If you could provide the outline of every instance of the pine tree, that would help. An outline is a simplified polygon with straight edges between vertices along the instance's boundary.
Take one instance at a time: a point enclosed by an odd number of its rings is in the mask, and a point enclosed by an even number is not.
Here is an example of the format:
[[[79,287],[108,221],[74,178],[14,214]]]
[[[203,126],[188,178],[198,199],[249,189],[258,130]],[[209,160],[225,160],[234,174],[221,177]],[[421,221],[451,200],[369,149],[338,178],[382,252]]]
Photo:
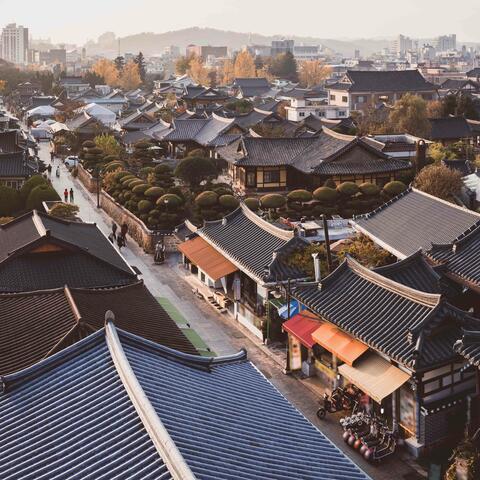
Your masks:
[[[123,72],[123,69],[125,65],[125,60],[123,56],[120,55],[115,58],[114,63],[119,75]]]
[[[134,59],[134,63],[138,65],[138,70],[142,83],[145,82],[146,76],[146,71],[145,60],[142,52],[139,52],[137,56]]]

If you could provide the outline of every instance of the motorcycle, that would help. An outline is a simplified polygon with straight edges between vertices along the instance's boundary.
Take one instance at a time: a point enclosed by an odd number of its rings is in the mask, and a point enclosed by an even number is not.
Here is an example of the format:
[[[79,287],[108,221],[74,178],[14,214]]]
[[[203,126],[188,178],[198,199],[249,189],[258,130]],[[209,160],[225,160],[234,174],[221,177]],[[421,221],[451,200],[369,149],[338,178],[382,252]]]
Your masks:
[[[317,410],[316,414],[319,419],[324,419],[327,413],[334,413],[345,409],[344,400],[343,389],[339,388],[335,388],[330,396],[326,393],[324,393],[323,400],[323,406]]]

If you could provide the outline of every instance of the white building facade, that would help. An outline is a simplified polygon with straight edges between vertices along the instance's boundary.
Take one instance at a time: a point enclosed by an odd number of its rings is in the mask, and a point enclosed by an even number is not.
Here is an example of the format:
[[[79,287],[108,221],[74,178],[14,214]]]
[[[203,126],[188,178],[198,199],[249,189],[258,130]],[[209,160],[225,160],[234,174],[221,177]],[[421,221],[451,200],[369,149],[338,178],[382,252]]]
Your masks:
[[[24,65],[28,63],[28,50],[29,46],[28,29],[20,25],[18,26],[14,23],[12,23],[3,28],[1,38],[1,58],[9,62],[16,64]]]

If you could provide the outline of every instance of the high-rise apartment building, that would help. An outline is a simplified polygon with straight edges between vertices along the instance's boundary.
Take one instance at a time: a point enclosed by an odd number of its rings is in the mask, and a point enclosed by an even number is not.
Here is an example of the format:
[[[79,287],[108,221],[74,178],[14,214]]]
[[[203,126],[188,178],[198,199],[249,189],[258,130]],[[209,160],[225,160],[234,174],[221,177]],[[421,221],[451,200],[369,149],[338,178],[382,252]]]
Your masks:
[[[24,64],[28,63],[28,50],[29,46],[28,29],[20,25],[18,26],[14,23],[10,24],[3,28],[1,36],[1,49],[0,56],[5,60],[17,64]]]
[[[399,56],[403,56],[410,50],[412,50],[413,46],[413,42],[411,38],[400,34],[395,40],[393,45],[394,53]]]
[[[452,34],[448,35],[445,35],[437,37],[435,41],[435,46],[437,50],[437,51],[441,51],[456,50],[456,34]]]

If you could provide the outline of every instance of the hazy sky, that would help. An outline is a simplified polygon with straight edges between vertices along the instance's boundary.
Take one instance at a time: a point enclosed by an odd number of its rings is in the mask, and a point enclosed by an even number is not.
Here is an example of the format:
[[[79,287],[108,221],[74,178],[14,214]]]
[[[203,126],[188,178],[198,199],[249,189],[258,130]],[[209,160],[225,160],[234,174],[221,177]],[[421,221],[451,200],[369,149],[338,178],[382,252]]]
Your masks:
[[[36,0],[24,0],[17,3],[10,0],[0,0],[0,25],[15,22],[29,27],[34,38],[50,38],[55,42],[70,42],[83,43],[89,39],[95,39],[104,31],[113,31],[119,36],[143,32],[159,33],[194,26],[211,27],[242,32],[252,32],[265,34],[304,35],[326,38],[357,38],[390,37],[400,33],[416,37],[431,37],[446,33],[456,33],[460,41],[480,41],[480,0],[458,0],[453,3],[439,0],[317,0],[155,0],[50,0],[43,2]]]

